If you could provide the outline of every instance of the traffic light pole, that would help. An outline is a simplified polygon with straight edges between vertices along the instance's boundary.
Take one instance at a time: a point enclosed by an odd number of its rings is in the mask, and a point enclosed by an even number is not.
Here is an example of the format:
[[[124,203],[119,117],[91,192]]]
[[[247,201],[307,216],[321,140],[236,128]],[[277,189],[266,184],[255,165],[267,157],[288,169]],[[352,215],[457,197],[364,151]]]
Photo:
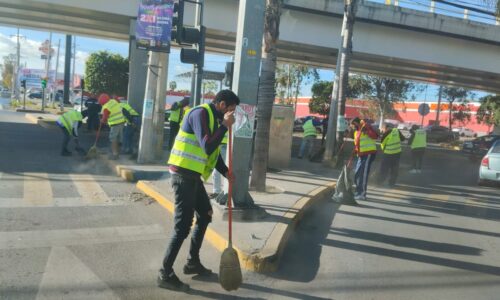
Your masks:
[[[198,0],[198,2],[196,5],[196,11],[195,18],[196,22],[195,27],[200,28],[201,37],[200,42],[197,46],[193,45],[194,48],[198,47],[198,51],[200,54],[200,59],[198,63],[193,65],[192,92],[191,98],[193,99],[190,102],[195,106],[202,104],[203,100],[202,98],[203,96],[201,92],[203,79],[204,58],[205,44],[205,29],[203,26],[203,20],[204,0]]]

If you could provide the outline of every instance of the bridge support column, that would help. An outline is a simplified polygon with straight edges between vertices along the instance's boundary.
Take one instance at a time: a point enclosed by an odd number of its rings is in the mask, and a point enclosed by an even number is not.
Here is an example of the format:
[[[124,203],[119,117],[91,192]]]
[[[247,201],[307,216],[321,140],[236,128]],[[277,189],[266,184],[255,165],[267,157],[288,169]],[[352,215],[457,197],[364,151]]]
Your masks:
[[[148,52],[144,50],[137,49],[136,47],[135,32],[136,20],[131,20],[130,27],[129,52],[129,71],[128,94],[127,96],[128,102],[134,109],[140,113],[142,113],[145,92],[147,72]]]

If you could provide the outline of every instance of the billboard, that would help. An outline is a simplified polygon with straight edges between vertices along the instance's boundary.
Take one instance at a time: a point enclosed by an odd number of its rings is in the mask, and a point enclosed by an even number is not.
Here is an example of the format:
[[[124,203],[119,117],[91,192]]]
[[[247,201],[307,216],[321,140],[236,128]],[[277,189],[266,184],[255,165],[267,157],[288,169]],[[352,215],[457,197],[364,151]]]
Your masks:
[[[174,0],[140,0],[137,20],[136,35],[137,48],[142,49],[159,52],[170,52],[170,48],[172,24],[172,20],[174,4]]]
[[[36,69],[24,68],[19,71],[18,81],[26,80],[26,89],[32,88],[42,89],[41,82],[41,78],[44,78],[46,75],[46,71],[42,69]],[[53,87],[55,78],[55,71],[51,70],[48,75],[47,87]]]

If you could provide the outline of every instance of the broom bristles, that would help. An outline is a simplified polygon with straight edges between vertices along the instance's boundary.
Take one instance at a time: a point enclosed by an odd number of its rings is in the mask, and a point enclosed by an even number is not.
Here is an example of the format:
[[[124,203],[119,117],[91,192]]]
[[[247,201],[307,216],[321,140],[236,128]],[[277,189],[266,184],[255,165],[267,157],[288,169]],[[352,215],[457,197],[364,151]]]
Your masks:
[[[221,256],[220,266],[219,273],[219,281],[222,287],[227,291],[237,290],[240,286],[242,282],[242,274],[240,265],[238,255],[235,249],[230,246],[224,250]]]
[[[87,153],[87,158],[96,158],[97,156],[97,149],[94,145],[93,147],[91,147]]]

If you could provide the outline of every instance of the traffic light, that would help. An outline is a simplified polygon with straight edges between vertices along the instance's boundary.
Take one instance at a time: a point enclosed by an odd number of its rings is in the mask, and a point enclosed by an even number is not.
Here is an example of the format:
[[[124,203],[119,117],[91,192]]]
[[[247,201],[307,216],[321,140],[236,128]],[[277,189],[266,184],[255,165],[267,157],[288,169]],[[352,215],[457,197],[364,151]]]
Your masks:
[[[178,44],[182,44],[182,40],[183,22],[184,8],[185,2],[182,0],[177,1],[179,2],[174,3],[174,10],[173,8],[174,15],[172,21],[172,23],[171,40],[175,40]]]
[[[201,68],[204,66],[205,40],[206,27],[202,26],[200,28],[190,27],[192,28],[184,27],[183,30],[183,40],[187,43],[192,44],[192,48],[182,48],[180,54],[180,59],[182,63],[195,64]]]
[[[42,78],[41,81],[42,88],[44,88],[45,89],[47,85],[47,79],[46,78]]]
[[[225,71],[225,75],[223,79],[224,84],[231,89],[232,89],[232,83],[234,68],[234,62],[226,62]]]
[[[21,82],[21,87],[25,89],[26,89],[26,81],[24,78]]]

